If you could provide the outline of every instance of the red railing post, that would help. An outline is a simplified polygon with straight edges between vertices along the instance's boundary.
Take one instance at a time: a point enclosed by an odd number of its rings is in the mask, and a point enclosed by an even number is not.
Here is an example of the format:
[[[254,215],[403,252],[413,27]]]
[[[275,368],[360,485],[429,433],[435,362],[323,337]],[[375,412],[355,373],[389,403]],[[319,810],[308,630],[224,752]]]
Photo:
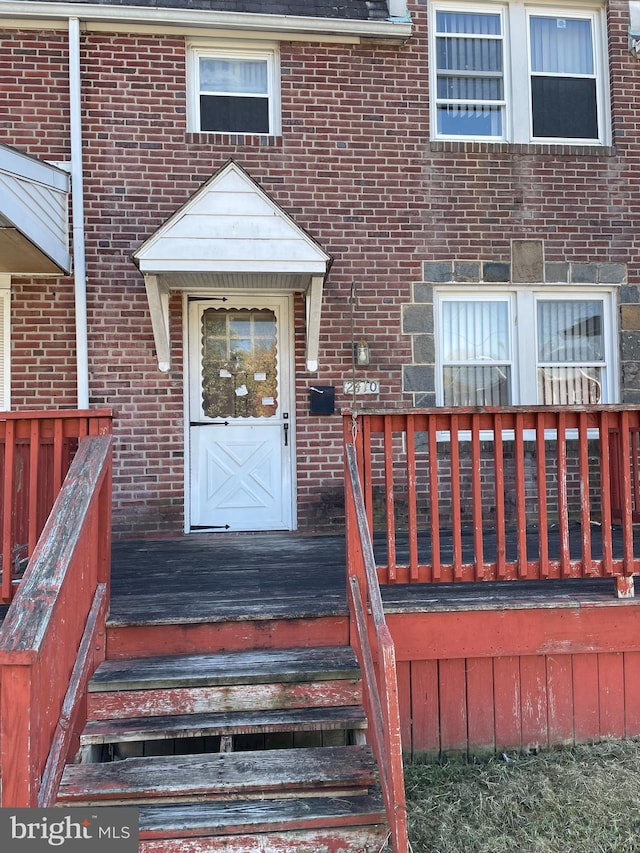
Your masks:
[[[415,440],[415,422],[413,414],[408,414],[406,425],[406,466],[408,513],[409,560],[410,576],[410,581],[417,581],[419,577],[418,569],[417,510],[416,471]]]
[[[441,557],[440,544],[440,516],[438,455],[437,448],[437,429],[435,416],[428,414],[426,423],[428,438],[428,456],[429,472],[428,476],[430,505],[430,530],[432,557],[431,562],[431,579],[435,581],[440,580]]]
[[[453,414],[450,419],[449,437],[450,447],[450,480],[452,517],[451,521],[452,533],[453,561],[453,580],[462,580],[462,557],[461,482],[458,424],[457,415]]]
[[[2,806],[37,807],[41,769],[38,760],[40,754],[39,729],[33,710],[33,705],[41,700],[40,692],[34,682],[36,671],[35,665],[25,666],[21,662],[14,665],[4,665],[0,667],[0,770],[2,774]]]
[[[394,475],[393,462],[393,437],[390,420],[385,418],[384,427],[384,474],[386,518],[387,564],[388,579],[392,583],[396,578],[396,551],[395,518]]]
[[[482,489],[481,470],[480,435],[479,423],[475,419],[472,423],[471,446],[472,507],[474,546],[474,575],[476,580],[484,580],[484,557],[483,524]]]
[[[495,495],[496,557],[496,574],[498,580],[506,577],[506,521],[505,504],[503,427],[501,414],[495,413],[493,420],[494,461]]]
[[[515,494],[515,500],[517,535],[518,579],[526,579],[528,575],[527,550],[527,531],[526,508],[525,478],[524,430],[522,413],[517,413],[514,422],[514,458]]]

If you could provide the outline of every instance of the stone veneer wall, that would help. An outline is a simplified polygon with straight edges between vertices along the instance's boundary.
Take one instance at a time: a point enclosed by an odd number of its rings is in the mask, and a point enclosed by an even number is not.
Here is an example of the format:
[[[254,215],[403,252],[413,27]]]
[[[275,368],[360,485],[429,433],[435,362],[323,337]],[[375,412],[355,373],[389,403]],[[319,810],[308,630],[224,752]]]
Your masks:
[[[420,408],[436,406],[435,378],[436,354],[434,335],[434,288],[440,285],[486,285],[490,287],[509,284],[537,285],[590,285],[597,284],[617,287],[617,305],[619,325],[619,400],[624,403],[640,403],[640,287],[628,284],[626,264],[619,263],[544,262],[544,244],[537,240],[513,241],[511,262],[454,260],[423,263],[423,280],[412,285],[412,301],[402,307],[402,331],[411,337],[413,361],[403,369],[403,390],[413,395],[414,405]]]

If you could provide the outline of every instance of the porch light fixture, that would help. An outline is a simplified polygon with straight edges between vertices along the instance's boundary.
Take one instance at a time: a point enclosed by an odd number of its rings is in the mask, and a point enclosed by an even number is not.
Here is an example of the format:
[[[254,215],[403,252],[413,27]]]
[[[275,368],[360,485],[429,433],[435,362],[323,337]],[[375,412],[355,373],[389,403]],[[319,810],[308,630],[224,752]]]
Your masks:
[[[370,351],[369,346],[366,340],[362,339],[353,345],[354,349],[354,363],[359,366],[368,366],[370,363]]]

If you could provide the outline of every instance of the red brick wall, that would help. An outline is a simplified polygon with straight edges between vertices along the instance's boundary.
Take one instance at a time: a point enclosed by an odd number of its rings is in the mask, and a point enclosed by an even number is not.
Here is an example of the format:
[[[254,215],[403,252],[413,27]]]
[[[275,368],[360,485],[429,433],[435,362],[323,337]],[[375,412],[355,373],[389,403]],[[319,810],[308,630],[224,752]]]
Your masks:
[[[0,72],[3,81],[0,93],[0,140],[43,159],[56,160],[68,159],[70,153],[69,142],[68,75],[67,35],[63,32],[55,33],[23,32],[3,33],[0,26]]]
[[[295,314],[299,525],[313,528],[342,518],[341,419],[308,415],[308,388],[313,382],[337,386],[337,410],[351,402],[342,393],[342,380],[350,378],[351,309],[348,297],[354,282],[359,296],[353,319],[356,339],[366,334],[373,354],[367,377],[380,382],[381,395],[359,399],[369,405],[412,405],[415,397],[402,389],[402,367],[412,363],[411,337],[401,333],[401,306],[412,299],[412,285],[422,280],[422,262],[448,259],[509,261],[511,238],[543,238],[548,260],[628,263],[630,285],[638,285],[638,194],[634,185],[640,160],[637,129],[640,79],[637,62],[627,51],[626,8],[622,0],[610,4],[615,149],[605,151],[429,143],[426,2],[411,3],[416,33],[405,46],[282,43],[282,137],[274,140],[214,138],[186,133],[184,40],[177,37],[83,34],[82,43],[91,404],[113,407],[116,419],[115,527],[119,535],[179,532],[183,522],[183,400],[181,299],[172,298],[172,369],[168,375],[158,371],[143,281],[130,259],[131,254],[231,156],[334,257],[322,315],[320,373],[311,376],[304,370],[304,309],[300,300]],[[5,84],[0,92],[0,140],[48,160],[69,158],[66,38],[65,33],[0,33],[0,60]],[[73,285],[69,279],[13,282],[13,402],[16,409],[74,404]]]

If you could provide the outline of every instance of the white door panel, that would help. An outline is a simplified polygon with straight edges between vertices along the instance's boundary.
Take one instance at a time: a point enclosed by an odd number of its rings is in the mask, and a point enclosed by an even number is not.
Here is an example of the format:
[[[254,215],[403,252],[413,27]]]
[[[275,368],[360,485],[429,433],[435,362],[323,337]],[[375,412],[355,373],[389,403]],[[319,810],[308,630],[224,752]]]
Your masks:
[[[221,426],[205,425],[191,427],[192,477],[192,527],[213,527],[251,530],[286,529],[282,518],[283,492],[282,467],[282,438],[280,425],[258,426],[237,426],[230,424]]]
[[[192,529],[284,530],[293,528],[293,494],[290,428],[292,424],[289,358],[289,303],[286,297],[247,297],[229,301],[224,307],[204,300],[191,302],[189,318],[190,352],[190,525]]]

